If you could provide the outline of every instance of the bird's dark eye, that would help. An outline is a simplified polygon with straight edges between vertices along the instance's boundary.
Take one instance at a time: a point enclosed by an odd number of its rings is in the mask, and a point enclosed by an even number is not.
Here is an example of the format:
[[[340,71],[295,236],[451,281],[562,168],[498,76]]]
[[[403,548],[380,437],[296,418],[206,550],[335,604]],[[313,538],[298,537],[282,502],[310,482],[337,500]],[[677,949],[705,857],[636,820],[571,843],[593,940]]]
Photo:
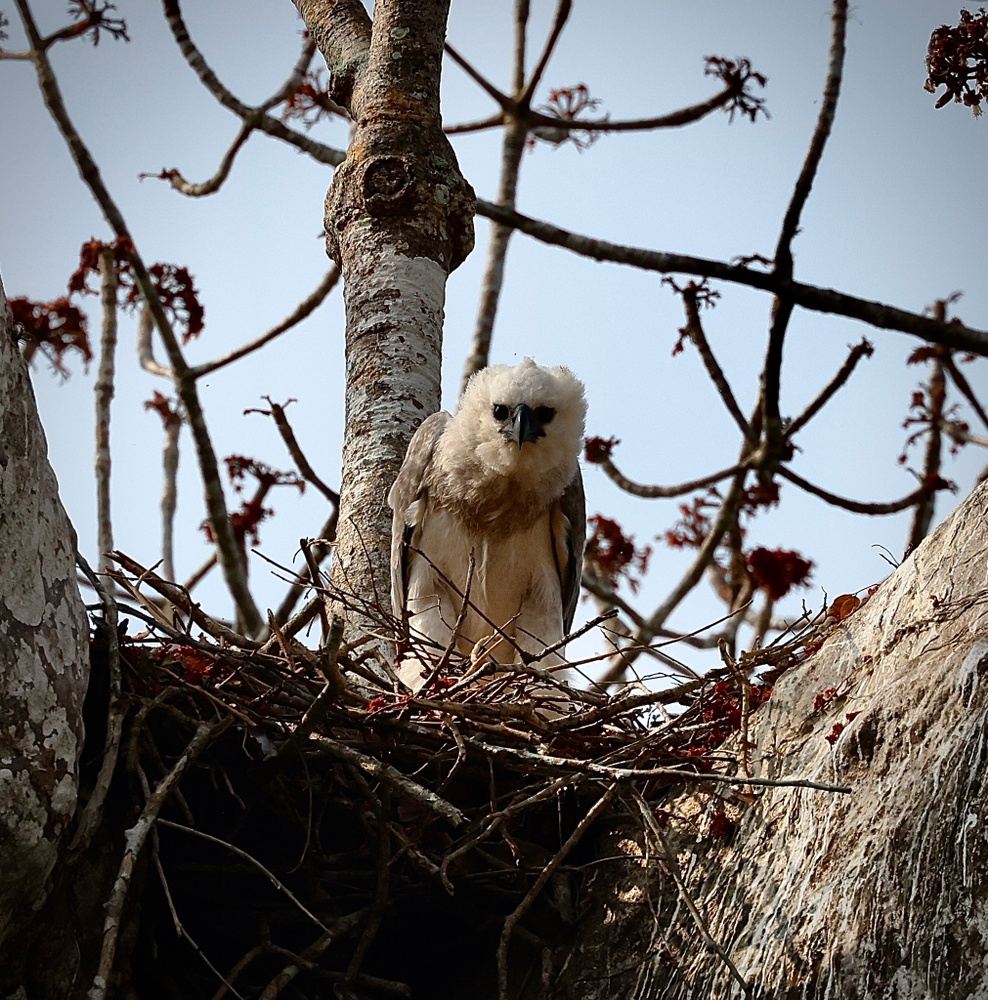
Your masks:
[[[540,406],[535,409],[534,412],[535,417],[541,425],[545,425],[551,422],[554,417],[556,412],[555,409],[547,406]]]
[[[508,418],[509,414],[509,408],[507,405],[500,403],[495,403],[492,408],[492,412],[495,419],[502,421]]]

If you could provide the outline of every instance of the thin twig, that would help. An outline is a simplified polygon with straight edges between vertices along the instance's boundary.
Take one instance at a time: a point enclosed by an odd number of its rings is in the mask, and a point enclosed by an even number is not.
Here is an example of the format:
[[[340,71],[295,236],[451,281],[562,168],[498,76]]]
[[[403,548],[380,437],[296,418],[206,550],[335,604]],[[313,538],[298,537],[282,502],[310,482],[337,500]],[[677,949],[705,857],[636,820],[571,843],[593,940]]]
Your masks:
[[[171,893],[163,866],[161,861],[157,836],[154,832],[152,839],[153,860],[171,917],[176,934],[187,942],[205,964],[223,984],[225,988],[241,1000],[246,1000],[226,977],[212,963],[189,933],[180,918]]]
[[[219,358],[196,366],[191,369],[191,376],[197,379],[212,373],[252,353],[294,327],[311,314],[325,299],[338,282],[340,275],[339,269],[334,265],[328,270],[312,293],[303,300],[290,315],[271,329],[255,339]]]
[[[725,406],[745,438],[750,436],[750,427],[739,407],[725,375],[714,355],[707,339],[702,325],[696,287],[689,287],[682,294],[687,318],[687,327],[690,338],[696,347],[709,376],[717,389]]]
[[[960,370],[952,357],[948,354],[944,354],[942,361],[947,372],[958,389],[972,407],[984,426],[988,430],[988,413],[975,394],[967,379]]]
[[[273,1000],[304,970],[340,980],[344,978],[343,973],[329,973],[320,966],[318,959],[339,937],[355,928],[364,915],[364,911],[360,910],[341,918],[334,923],[331,931],[321,936],[299,956],[279,947],[270,945],[265,948],[270,954],[287,956],[291,963],[268,983],[258,1000]],[[401,996],[410,996],[410,992],[404,985],[368,976],[358,976],[357,983]]]
[[[311,587],[319,587],[319,577],[313,575],[311,568],[307,565],[306,571],[298,576],[291,585],[275,614],[275,619],[280,626],[285,625],[287,633],[293,635],[311,621],[315,614],[318,603],[324,603],[324,595],[318,594],[307,603],[299,614],[289,620],[302,595]],[[319,533],[319,542],[332,542],[335,537],[339,509],[334,509]],[[316,564],[320,564],[332,550],[329,544],[314,544],[310,539],[310,551]]]
[[[713,485],[739,473],[744,466],[736,465],[715,472],[697,479],[669,486],[639,484],[625,476],[608,456],[598,463],[607,476],[624,491],[635,496],[652,499],[678,497]]]
[[[219,641],[228,643],[239,648],[255,649],[259,646],[258,642],[242,635],[205,613],[197,603],[193,602],[185,589],[179,585],[163,579],[122,552],[116,551],[111,553],[113,561],[125,570],[135,575],[137,584],[145,583],[178,608],[205,631]]]
[[[174,561],[174,526],[177,507],[177,487],[178,479],[180,434],[182,425],[180,420],[165,422],[164,430],[165,438],[162,454],[162,491],[160,505],[162,521],[162,573],[165,579],[174,580],[176,576]]]
[[[519,104],[524,108],[529,108],[536,89],[540,83],[563,30],[572,10],[572,0],[558,0],[551,28],[542,51],[529,80],[518,98]]]
[[[694,921],[706,946],[716,953],[728,968],[732,976],[739,985],[745,997],[752,997],[751,986],[740,972],[724,947],[712,937],[706,922],[691,896],[675,855],[670,846],[661,827],[641,795],[635,792],[634,797],[647,829],[657,841],[665,855],[666,863],[680,893],[680,897]]]
[[[325,933],[331,933],[331,929],[311,911],[267,868],[259,861],[251,855],[229,842],[194,828],[158,817],[156,821],[158,825],[178,830],[184,833],[217,845],[232,853],[253,865],[264,874],[274,887],[280,892],[303,914]]]
[[[511,98],[504,94],[488,80],[474,67],[447,41],[444,45],[444,50],[453,60],[482,89],[507,113],[514,108],[514,102]]]
[[[859,343],[851,347],[847,358],[841,367],[830,381],[800,415],[791,421],[785,428],[785,437],[790,440],[817,414],[843,385],[847,382],[861,358],[872,356],[874,346],[864,337]]]
[[[206,62],[202,54],[192,41],[182,16],[179,0],[163,0],[163,11],[174,38],[187,62],[203,84],[223,106],[238,116],[241,120],[270,135],[292,144],[318,161],[336,166],[342,162],[345,154],[298,132],[290,128],[278,119],[265,112],[264,105],[252,107],[241,102],[224,86]]]
[[[548,881],[590,827],[609,805],[619,787],[617,783],[613,783],[604,792],[580,821],[558,851],[542,869],[532,886],[512,913],[506,917],[497,950],[497,960],[499,1000],[510,1000],[508,974],[508,951],[515,928],[528,911]]]
[[[722,503],[717,515],[696,555],[692,564],[676,586],[647,620],[645,627],[640,629],[636,636],[636,646],[624,650],[615,657],[615,662],[597,682],[604,684],[611,683],[620,678],[639,654],[639,646],[650,641],[675,609],[702,578],[718,547],[743,496],[747,471],[743,468],[735,474],[729,491]]]
[[[288,404],[281,405],[272,401],[270,397],[264,396],[270,407],[270,411],[256,410],[247,411],[263,413],[272,417],[285,445],[303,478],[317,489],[333,506],[338,508],[340,500],[339,493],[331,488],[315,473],[298,443],[292,427],[285,414],[285,408]]]
[[[237,156],[255,130],[254,124],[243,122],[233,141],[223,156],[219,166],[213,176],[202,182],[189,182],[177,168],[164,169],[158,174],[141,174],[140,179],[149,178],[167,180],[173,189],[185,196],[194,198],[208,196],[218,191],[229,176]]]
[[[554,774],[562,771],[610,780],[631,782],[656,778],[665,778],[683,782],[698,782],[742,786],[788,788],[804,788],[833,793],[849,794],[852,789],[848,786],[815,781],[811,779],[770,779],[751,776],[735,776],[713,772],[700,772],[688,767],[653,767],[637,768],[608,766],[585,760],[558,757],[514,747],[497,746],[476,740],[467,740],[468,747],[484,754],[492,760],[514,760],[517,764],[539,771],[544,770]]]
[[[780,476],[792,482],[801,489],[818,497],[831,505],[857,513],[876,516],[894,514],[915,505],[931,492],[931,487],[923,485],[896,501],[884,502],[861,502],[836,495],[807,481],[784,465],[777,470]]]
[[[117,944],[122,921],[124,908],[136,863],[161,808],[186,769],[197,757],[216,733],[228,724],[228,719],[220,723],[200,723],[191,741],[176,763],[154,790],[137,821],[125,834],[125,849],[111,894],[105,906],[106,914],[103,928],[101,952],[96,974],[87,996],[89,1000],[104,1000],[110,990]]]
[[[494,324],[504,280],[505,263],[509,242],[513,232],[511,228],[495,222],[491,228],[487,260],[483,277],[473,338],[465,364],[461,381],[461,394],[472,376],[488,365]],[[503,139],[501,165],[497,196],[499,204],[513,209],[516,201],[520,165],[528,135],[528,128],[522,117],[508,113]],[[515,41],[513,74],[514,96],[517,101],[524,85],[525,38],[530,0],[515,0]]]
[[[402,794],[423,805],[455,826],[459,826],[466,822],[466,817],[459,809],[388,764],[361,753],[337,741],[318,734],[310,734],[310,741],[318,748],[341,760],[356,767],[365,774],[385,782]]]
[[[154,318],[149,306],[145,304],[140,313],[136,341],[138,360],[141,368],[151,374],[174,381],[175,377],[171,368],[162,365],[155,359],[153,344]]]

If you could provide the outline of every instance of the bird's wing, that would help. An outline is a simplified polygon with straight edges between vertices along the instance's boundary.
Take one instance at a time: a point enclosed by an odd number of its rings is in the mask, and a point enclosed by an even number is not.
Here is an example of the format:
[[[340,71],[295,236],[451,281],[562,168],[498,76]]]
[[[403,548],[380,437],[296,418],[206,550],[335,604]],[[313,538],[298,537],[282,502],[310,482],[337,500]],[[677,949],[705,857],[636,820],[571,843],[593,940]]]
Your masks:
[[[391,564],[392,605],[395,616],[402,620],[405,616],[406,592],[408,577],[408,546],[421,521],[425,507],[424,494],[426,477],[437,441],[451,418],[449,413],[441,411],[426,418],[420,425],[411,439],[401,468],[388,496],[388,502],[393,512]]]
[[[563,634],[568,633],[573,621],[580,592],[583,560],[586,536],[586,521],[585,498],[580,467],[559,500],[559,510],[563,517],[553,519],[553,540],[560,577],[562,606]]]

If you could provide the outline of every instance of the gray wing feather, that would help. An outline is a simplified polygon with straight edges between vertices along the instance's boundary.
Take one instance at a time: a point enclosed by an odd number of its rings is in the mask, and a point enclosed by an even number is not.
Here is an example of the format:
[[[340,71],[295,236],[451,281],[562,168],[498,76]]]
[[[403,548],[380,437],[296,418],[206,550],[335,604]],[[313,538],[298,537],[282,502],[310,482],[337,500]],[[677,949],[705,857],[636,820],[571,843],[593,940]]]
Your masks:
[[[561,591],[563,615],[563,634],[568,633],[572,625],[580,593],[584,550],[586,538],[586,520],[585,497],[581,472],[578,466],[576,473],[560,499],[560,508],[568,522],[568,529],[565,541],[565,548],[568,557],[565,566],[561,567]]]
[[[388,496],[388,502],[393,512],[391,555],[392,612],[400,619],[404,619],[408,573],[407,549],[425,504],[418,503],[424,496],[427,475],[436,443],[451,418],[449,413],[442,410],[426,418],[420,425],[410,440],[404,461]]]

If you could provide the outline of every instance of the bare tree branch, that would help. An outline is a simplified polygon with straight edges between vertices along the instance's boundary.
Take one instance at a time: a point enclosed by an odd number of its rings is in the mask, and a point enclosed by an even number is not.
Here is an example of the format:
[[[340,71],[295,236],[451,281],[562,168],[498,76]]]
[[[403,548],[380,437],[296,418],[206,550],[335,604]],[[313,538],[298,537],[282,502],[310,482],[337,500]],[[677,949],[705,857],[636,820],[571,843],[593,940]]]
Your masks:
[[[318,161],[334,165],[340,164],[345,156],[342,152],[310,138],[290,128],[281,121],[265,112],[263,105],[256,108],[248,106],[235,97],[221,82],[206,62],[202,54],[192,41],[182,17],[179,0],[162,0],[164,13],[173,35],[184,57],[201,81],[223,106],[235,113],[244,123],[293,145],[312,156]]]
[[[291,329],[311,314],[326,298],[339,281],[340,271],[334,264],[329,269],[313,292],[302,301],[288,317],[271,329],[254,340],[213,361],[198,365],[190,369],[192,377],[197,379],[205,375],[210,374],[252,353]]]
[[[505,262],[512,228],[494,222],[491,231],[487,262],[482,282],[478,311],[473,340],[465,362],[461,385],[461,394],[473,375],[488,365],[493,328],[504,277]],[[522,117],[508,113],[502,148],[502,158],[498,192],[498,203],[513,209],[515,205],[520,165],[529,130]],[[515,47],[513,75],[513,88],[516,102],[524,85],[525,55],[525,38],[529,4],[528,0],[515,0]]]
[[[702,359],[708,374],[718,391],[725,405],[744,437],[749,438],[751,430],[738,405],[728,382],[707,341],[700,318],[697,288],[686,288],[682,294],[687,316],[687,330]]]
[[[563,30],[572,10],[572,0],[558,0],[552,26],[542,51],[531,76],[523,91],[520,87],[516,87],[516,95],[520,91],[518,102],[521,107],[529,109],[535,91],[540,83]]]
[[[170,322],[145,265],[137,250],[120,210],[106,188],[94,160],[68,116],[61,93],[46,54],[41,47],[41,39],[27,0],[15,0],[32,48],[40,87],[47,106],[69,148],[82,176],[118,239],[125,240],[129,248],[128,256],[138,285],[159,330],[173,369],[177,389],[193,434],[204,490],[209,523],[217,546],[226,584],[248,628],[254,631],[261,629],[262,620],[247,587],[244,561],[234,538],[225,502],[216,459],[195,385]]]
[[[734,476],[731,487],[690,567],[672,591],[647,620],[644,627],[639,629],[633,645],[617,654],[613,663],[597,681],[601,684],[609,684],[621,677],[640,654],[643,645],[647,644],[660,630],[670,615],[702,578],[734,516],[743,496],[747,470],[743,466]]]
[[[859,361],[864,357],[870,357],[873,352],[873,347],[869,341],[863,337],[862,341],[852,347],[845,361],[833,378],[821,391],[802,413],[788,424],[785,429],[785,438],[790,439],[814,417],[849,379]]]
[[[926,392],[929,415],[929,426],[921,479],[925,492],[917,504],[909,534],[906,549],[907,553],[913,551],[929,532],[935,510],[936,494],[931,485],[939,480],[942,456],[942,430],[946,393],[944,366],[940,357],[934,357],[930,363],[930,374]]]
[[[94,392],[96,407],[95,434],[95,462],[97,498],[98,571],[104,572],[110,565],[107,554],[114,548],[111,513],[111,489],[110,410],[114,392],[114,374],[117,337],[117,278],[113,247],[104,246],[100,252],[99,263],[101,283],[102,326],[99,370]]]
[[[251,135],[258,127],[256,119],[257,113],[267,111],[286,100],[297,88],[304,76],[315,52],[315,42],[308,36],[304,41],[300,55],[288,78],[274,94],[258,106],[255,113],[241,116],[242,125],[231,145],[225,153],[215,174],[205,182],[193,183],[186,180],[177,168],[164,169],[158,174],[144,174],[140,176],[168,180],[172,187],[180,193],[189,197],[203,197],[217,192],[229,175],[238,153]],[[218,84],[218,80],[213,75],[212,80]]]
[[[834,290],[781,279],[776,275],[740,265],[680,254],[668,253],[621,245],[577,234],[543,221],[533,219],[490,202],[477,200],[477,214],[511,226],[542,242],[561,247],[591,259],[626,264],[645,270],[667,274],[679,273],[711,278],[792,297],[794,304],[810,310],[838,315],[860,320],[874,327],[908,333],[927,341],[988,356],[988,331],[974,329],[955,322],[942,324],[929,317]]]
[[[781,466],[777,471],[780,476],[792,482],[803,490],[816,496],[830,504],[852,512],[868,515],[885,515],[897,513],[915,505],[931,492],[931,488],[924,485],[898,500],[883,503],[879,502],[871,503],[852,500],[832,493],[807,481],[787,467]]]
[[[173,189],[188,197],[202,197],[210,195],[218,191],[227,179],[238,154],[254,131],[254,125],[245,122],[240,128],[232,143],[223,156],[215,174],[205,181],[196,183],[187,181],[177,168],[164,169],[158,174],[141,174],[141,180],[146,177],[167,180]]]
[[[627,478],[614,464],[610,458],[604,458],[598,464],[612,481],[626,492],[635,496],[652,499],[677,497],[713,485],[738,473],[744,466],[736,465],[693,480],[671,486],[643,485]]]
[[[844,65],[847,10],[847,0],[833,0],[831,45],[828,71],[818,119],[805,159],[784,217],[775,253],[773,273],[786,285],[792,282],[793,264],[791,245],[797,233],[801,214],[809,195],[834,120]],[[773,304],[768,344],[761,379],[761,394],[763,410],[763,430],[769,455],[774,459],[781,455],[783,436],[779,406],[783,345],[795,302],[786,289],[778,293]]]
[[[958,389],[972,407],[984,426],[988,430],[988,413],[978,399],[966,377],[960,370],[952,357],[948,354],[944,354],[942,361],[945,369]]]

